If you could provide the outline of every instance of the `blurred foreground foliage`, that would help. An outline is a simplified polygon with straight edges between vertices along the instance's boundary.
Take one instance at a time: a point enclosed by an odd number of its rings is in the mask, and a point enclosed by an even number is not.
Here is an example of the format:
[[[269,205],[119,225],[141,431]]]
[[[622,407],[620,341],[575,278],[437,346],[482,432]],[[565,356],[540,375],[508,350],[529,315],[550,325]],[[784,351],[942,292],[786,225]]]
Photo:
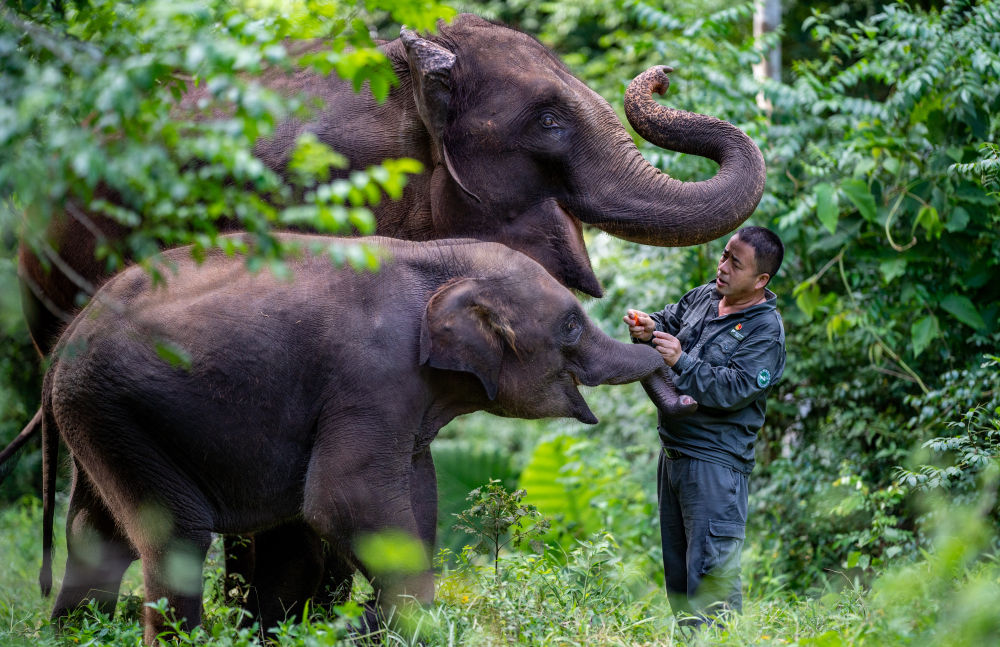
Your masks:
[[[372,39],[366,19],[375,19],[352,3],[303,1],[290,5],[291,20],[277,10],[259,11],[221,0],[194,2],[92,0],[78,3],[14,3],[0,12],[0,51],[4,51],[0,116],[0,192],[4,197],[2,222],[48,261],[57,262],[57,254],[47,248],[42,234],[53,218],[71,217],[86,221],[91,213],[134,229],[123,245],[99,244],[97,255],[111,270],[120,267],[125,257],[145,260],[164,246],[192,243],[194,255],[218,244],[218,232],[235,220],[255,237],[253,264],[281,271],[281,246],[268,234],[273,228],[306,225],[325,232],[370,233],[375,228],[368,207],[400,192],[406,175],[420,170],[414,161],[392,161],[332,182],[329,171],[344,168],[346,160],[308,135],[301,136],[284,178],[252,155],[254,142],[270,134],[282,118],[305,115],[318,106],[303,96],[287,95],[264,87],[254,78],[265,72],[306,66],[350,80],[357,89],[366,84],[380,101],[398,81]],[[322,37],[329,48],[302,53],[293,40]],[[397,2],[369,3],[374,11],[397,6]],[[192,91],[192,99],[179,105],[183,93]]]
[[[346,174],[346,159],[307,134],[299,138],[284,178],[252,155],[254,143],[287,116],[304,116],[318,107],[309,99],[268,89],[258,82],[261,72],[306,67],[341,77],[383,99],[398,80],[373,39],[376,25],[407,23],[416,28],[434,28],[436,19],[454,13],[438,2],[309,0],[281,3],[208,0],[198,2],[91,0],[74,2],[23,0],[0,6],[0,329],[4,339],[0,362],[0,440],[12,439],[36,408],[40,375],[20,314],[15,251],[19,241],[32,248],[44,264],[60,264],[59,252],[46,243],[45,230],[71,217],[94,231],[94,216],[131,229],[125,240],[113,244],[98,235],[97,257],[111,272],[131,257],[156,272],[155,254],[163,247],[190,244],[196,257],[221,244],[228,253],[246,252],[250,268],[287,274],[282,259],[287,250],[270,232],[301,226],[328,233],[370,233],[375,229],[370,207],[400,195],[409,175],[422,171],[417,160],[401,159]],[[333,262],[374,268],[378,259],[364,248],[329,249]],[[2,484],[7,497],[25,490],[36,470],[26,469]],[[220,242],[219,233],[236,228],[250,232],[251,246]],[[299,41],[321,38],[327,46],[303,53]],[[26,451],[26,464],[37,466],[37,450]],[[91,294],[95,287],[79,278],[77,288]],[[180,105],[182,94],[191,91],[196,99]]]

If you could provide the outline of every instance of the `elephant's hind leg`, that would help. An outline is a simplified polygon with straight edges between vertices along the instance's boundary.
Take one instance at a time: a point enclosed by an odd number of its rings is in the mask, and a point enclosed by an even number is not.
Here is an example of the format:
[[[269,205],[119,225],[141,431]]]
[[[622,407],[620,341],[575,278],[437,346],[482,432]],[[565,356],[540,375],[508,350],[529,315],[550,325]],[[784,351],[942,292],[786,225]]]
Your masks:
[[[170,630],[169,621],[176,618],[181,621],[180,626],[183,631],[190,631],[201,623],[202,607],[202,572],[205,559],[211,540],[211,532],[188,529],[176,529],[165,541],[144,546],[140,551],[143,563],[143,574],[147,606],[144,610],[144,639],[147,644],[157,644],[157,637]],[[147,604],[166,598],[168,609],[166,615]]]
[[[180,629],[187,631],[200,624],[203,586],[202,575],[204,561],[211,541],[214,513],[203,493],[177,466],[169,454],[150,442],[139,424],[126,424],[130,414],[108,407],[95,420],[102,422],[110,420],[119,421],[115,426],[94,423],[89,417],[80,414],[60,425],[63,436],[109,510],[142,561],[146,603],[156,603],[164,597],[170,610],[165,614],[149,605],[144,608],[144,639],[147,644],[156,644],[158,635],[171,629],[171,619],[180,620]]]
[[[114,615],[122,578],[129,565],[138,558],[128,539],[124,536],[87,476],[74,461],[72,486],[67,517],[67,562],[61,588],[56,600],[52,615],[53,620],[60,621],[75,609],[85,605],[88,600],[93,600],[98,610],[110,617]]]
[[[212,539],[210,510],[197,493],[183,478],[175,477],[156,483],[156,492],[140,487],[134,488],[133,498],[125,500],[118,517],[142,559],[146,606],[144,610],[144,639],[147,644],[157,644],[158,636],[173,631],[171,624],[176,618],[182,631],[190,631],[201,623],[204,562]],[[148,605],[166,598],[167,614]],[[161,497],[159,490],[170,494]]]

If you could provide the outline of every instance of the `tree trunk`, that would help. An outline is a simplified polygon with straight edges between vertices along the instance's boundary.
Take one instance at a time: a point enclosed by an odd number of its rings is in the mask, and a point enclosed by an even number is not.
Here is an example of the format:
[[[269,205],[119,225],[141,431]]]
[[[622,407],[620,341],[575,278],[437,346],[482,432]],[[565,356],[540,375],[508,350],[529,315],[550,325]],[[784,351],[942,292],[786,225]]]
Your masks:
[[[780,26],[782,13],[781,0],[757,0],[753,21],[753,31],[755,39],[759,39],[766,34],[774,31]],[[753,76],[758,81],[769,79],[781,82],[781,50],[780,41],[770,49],[765,52],[763,60],[753,65]],[[760,93],[757,97],[757,102],[759,106],[770,114],[772,109],[770,102]]]

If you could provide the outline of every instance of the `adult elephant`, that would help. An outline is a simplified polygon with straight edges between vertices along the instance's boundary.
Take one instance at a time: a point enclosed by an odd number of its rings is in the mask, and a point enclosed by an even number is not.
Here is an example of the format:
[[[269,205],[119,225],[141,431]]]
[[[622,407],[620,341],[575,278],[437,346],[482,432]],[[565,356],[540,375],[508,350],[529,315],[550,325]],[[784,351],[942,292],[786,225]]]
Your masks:
[[[715,177],[701,182],[679,182],[648,164],[606,101],[571,74],[555,55],[530,36],[465,13],[427,39],[409,31],[382,46],[400,82],[380,105],[367,90],[356,94],[348,81],[307,71],[267,73],[261,83],[283,92],[313,94],[322,106],[309,121],[288,120],[278,125],[272,138],[258,142],[254,153],[273,170],[284,171],[298,136],[308,131],[349,159],[351,169],[362,169],[391,157],[413,157],[424,163],[426,171],[409,182],[400,201],[384,201],[375,208],[376,234],[413,240],[467,237],[502,243],[531,256],[566,286],[599,297],[603,291],[592,270],[582,236],[582,224],[593,225],[621,238],[650,245],[683,246],[706,242],[732,231],[752,213],[763,191],[765,173],[762,156],[752,140],[734,126],[711,117],[666,108],[653,101],[652,93],[666,91],[668,68],[654,67],[632,82],[626,100],[626,114],[640,135],[662,147],[711,158],[721,165]],[[22,244],[19,256],[24,310],[32,336],[41,353],[47,353],[61,327],[78,305],[81,286],[98,285],[106,269],[94,259],[95,235],[117,240],[128,231],[71,203],[49,226],[48,241],[59,257],[40,259],[30,247]],[[195,88],[182,99],[180,106],[193,108],[207,90]]]
[[[308,131],[347,157],[353,170],[405,155],[422,161],[426,171],[409,182],[400,201],[382,203],[374,209],[378,234],[417,241],[461,236],[502,243],[529,255],[564,285],[599,297],[603,291],[592,270],[582,236],[582,225],[591,224],[621,238],[652,245],[683,246],[709,241],[733,230],[753,212],[764,188],[764,163],[758,148],[743,132],[722,120],[659,106],[651,95],[666,91],[668,68],[653,67],[631,83],[626,99],[626,114],[637,131],[649,141],[672,150],[709,157],[721,165],[715,177],[701,182],[679,182],[648,164],[606,101],[576,78],[551,52],[531,37],[472,15],[461,15],[435,35],[424,38],[407,30],[383,48],[401,82],[380,105],[369,92],[355,93],[347,81],[302,70],[289,75],[273,70],[261,82],[282,92],[314,95],[322,107],[309,121],[288,120],[278,126],[272,138],[258,142],[254,153],[271,168],[283,172],[299,135]],[[128,234],[123,227],[69,202],[66,212],[49,226],[50,258],[39,258],[31,248],[22,244],[19,261],[24,310],[34,342],[42,354],[47,353],[78,301],[81,286],[98,285],[105,270],[94,258],[96,236],[114,240]],[[278,531],[259,538],[266,555],[286,553],[290,540]],[[194,89],[181,100],[181,108],[195,106],[204,90]],[[428,451],[414,463],[415,473],[433,469]],[[293,540],[302,533],[289,529]]]

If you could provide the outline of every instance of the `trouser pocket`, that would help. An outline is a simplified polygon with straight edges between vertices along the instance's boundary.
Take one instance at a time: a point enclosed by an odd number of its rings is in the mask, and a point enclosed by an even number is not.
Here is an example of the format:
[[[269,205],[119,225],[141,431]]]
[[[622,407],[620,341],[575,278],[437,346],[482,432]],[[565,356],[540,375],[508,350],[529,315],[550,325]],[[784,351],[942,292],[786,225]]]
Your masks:
[[[744,524],[711,520],[706,534],[700,578],[695,597],[695,607],[712,616],[719,610],[727,608],[737,611],[742,610],[742,585],[740,575],[741,554],[745,536]]]
[[[729,574],[738,574],[740,570],[740,562],[742,549],[745,537],[745,528],[742,523],[710,520],[705,540],[704,560],[701,570],[701,575],[708,575],[723,576]]]

